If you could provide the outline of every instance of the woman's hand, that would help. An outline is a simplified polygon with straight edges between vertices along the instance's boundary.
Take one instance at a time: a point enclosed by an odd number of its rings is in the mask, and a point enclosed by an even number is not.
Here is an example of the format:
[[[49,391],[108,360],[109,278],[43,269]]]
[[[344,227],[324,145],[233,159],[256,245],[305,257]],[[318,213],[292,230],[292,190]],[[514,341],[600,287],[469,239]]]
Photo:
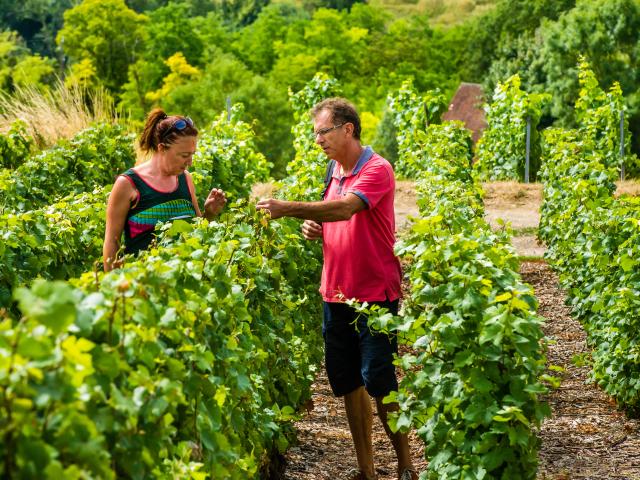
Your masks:
[[[308,240],[314,240],[322,238],[322,225],[314,221],[310,220],[305,220],[302,225],[301,229],[304,237]]]
[[[221,189],[212,189],[205,201],[204,208],[204,216],[209,220],[216,216],[221,212],[224,207],[226,203],[226,197],[224,193]]]

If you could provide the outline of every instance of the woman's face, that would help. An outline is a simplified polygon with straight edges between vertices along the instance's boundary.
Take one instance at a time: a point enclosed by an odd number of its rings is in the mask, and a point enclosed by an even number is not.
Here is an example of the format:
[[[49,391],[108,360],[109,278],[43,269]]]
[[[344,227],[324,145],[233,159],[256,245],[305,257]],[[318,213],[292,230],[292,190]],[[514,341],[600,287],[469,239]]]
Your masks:
[[[163,163],[162,167],[168,175],[179,175],[192,165],[192,160],[196,150],[197,142],[197,137],[193,136],[183,136],[177,138],[175,142],[168,146],[163,145],[162,153]]]

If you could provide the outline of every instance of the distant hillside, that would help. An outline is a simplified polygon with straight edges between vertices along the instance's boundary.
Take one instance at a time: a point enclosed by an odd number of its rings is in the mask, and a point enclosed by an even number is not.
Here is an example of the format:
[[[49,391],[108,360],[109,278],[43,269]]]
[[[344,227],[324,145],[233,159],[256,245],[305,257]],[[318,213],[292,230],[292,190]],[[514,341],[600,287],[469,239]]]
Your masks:
[[[426,13],[432,18],[433,25],[447,26],[461,23],[471,17],[482,14],[493,8],[498,0],[387,0],[369,0],[369,4],[376,7],[382,7],[392,12],[398,16],[405,16]]]

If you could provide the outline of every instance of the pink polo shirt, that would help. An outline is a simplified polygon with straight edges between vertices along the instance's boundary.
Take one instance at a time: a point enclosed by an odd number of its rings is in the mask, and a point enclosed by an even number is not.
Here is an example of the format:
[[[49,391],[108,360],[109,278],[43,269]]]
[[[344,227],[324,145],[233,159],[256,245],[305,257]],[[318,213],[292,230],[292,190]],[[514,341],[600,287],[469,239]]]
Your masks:
[[[401,267],[398,259],[394,254],[395,232],[394,201],[395,182],[393,169],[389,162],[368,147],[363,152],[350,175],[341,177],[340,164],[336,163],[331,181],[323,200],[336,200],[354,193],[366,203],[367,208],[355,214],[347,221],[323,222],[323,245],[324,261],[320,292],[326,302],[342,302],[353,298],[359,301],[372,301],[397,300],[401,295]]]

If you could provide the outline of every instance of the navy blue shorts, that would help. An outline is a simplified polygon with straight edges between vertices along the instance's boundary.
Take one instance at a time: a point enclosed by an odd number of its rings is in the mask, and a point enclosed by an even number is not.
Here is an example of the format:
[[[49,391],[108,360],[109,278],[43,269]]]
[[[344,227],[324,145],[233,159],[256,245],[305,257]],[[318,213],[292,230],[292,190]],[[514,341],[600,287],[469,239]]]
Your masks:
[[[364,385],[371,397],[383,397],[398,389],[398,384],[393,363],[394,357],[398,350],[396,336],[372,331],[367,325],[367,315],[357,313],[354,308],[342,303],[324,302],[323,336],[325,341],[325,361],[328,378],[334,395],[342,396],[351,392]],[[392,314],[397,315],[399,300],[370,303],[387,308]]]

